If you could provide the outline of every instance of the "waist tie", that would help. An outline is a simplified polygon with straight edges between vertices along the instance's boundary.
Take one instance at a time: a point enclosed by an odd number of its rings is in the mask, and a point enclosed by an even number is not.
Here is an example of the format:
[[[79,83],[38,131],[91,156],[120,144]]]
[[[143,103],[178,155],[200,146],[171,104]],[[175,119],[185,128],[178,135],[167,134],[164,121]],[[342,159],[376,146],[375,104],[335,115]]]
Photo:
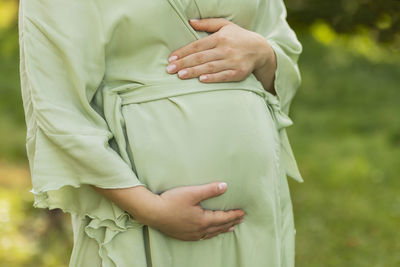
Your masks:
[[[254,79],[247,79],[245,83],[239,82],[217,83],[203,83],[195,79],[177,80],[163,80],[150,83],[132,83],[110,89],[104,88],[102,92],[103,98],[104,113],[106,121],[118,147],[120,155],[127,164],[132,167],[130,159],[127,152],[127,146],[125,132],[125,121],[122,112],[122,106],[127,104],[142,103],[186,94],[203,92],[221,90],[244,90],[251,91],[261,96],[267,104],[279,134],[280,140],[281,162],[287,175],[299,182],[304,182],[300,173],[286,133],[286,127],[293,124],[292,120],[281,110],[280,103],[277,97],[264,90],[260,82]]]
[[[280,103],[277,97],[269,93],[265,92],[264,95],[264,99],[268,106],[274,119],[277,129],[279,133],[280,140],[281,156],[282,163],[287,175],[299,182],[303,182],[304,181],[301,175],[296,162],[286,131],[286,127],[291,126],[293,123],[291,119],[281,110]]]

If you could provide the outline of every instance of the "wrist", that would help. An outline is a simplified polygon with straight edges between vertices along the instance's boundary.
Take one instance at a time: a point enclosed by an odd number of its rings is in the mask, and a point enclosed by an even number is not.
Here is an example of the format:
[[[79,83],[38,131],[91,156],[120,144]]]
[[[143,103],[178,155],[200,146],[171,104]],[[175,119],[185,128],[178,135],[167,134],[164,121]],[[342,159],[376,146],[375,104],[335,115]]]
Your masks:
[[[157,222],[159,213],[157,210],[161,203],[159,195],[152,192],[146,186],[142,185],[138,185],[133,187],[123,188],[102,188],[93,186],[94,189],[112,201],[117,205],[124,210],[133,217],[133,219],[144,225],[151,225],[155,222]]]
[[[259,37],[260,43],[259,42],[258,56],[254,66],[254,71],[259,71],[257,70],[268,68],[272,66],[274,61],[275,54],[272,47],[266,39],[261,35],[257,33]]]
[[[129,210],[126,211],[132,215],[134,219],[141,223],[146,225],[153,226],[156,221],[157,223],[158,212],[157,210],[159,207],[161,200],[159,195],[152,192],[145,187],[138,187],[138,190],[135,191],[132,197],[132,201]]]

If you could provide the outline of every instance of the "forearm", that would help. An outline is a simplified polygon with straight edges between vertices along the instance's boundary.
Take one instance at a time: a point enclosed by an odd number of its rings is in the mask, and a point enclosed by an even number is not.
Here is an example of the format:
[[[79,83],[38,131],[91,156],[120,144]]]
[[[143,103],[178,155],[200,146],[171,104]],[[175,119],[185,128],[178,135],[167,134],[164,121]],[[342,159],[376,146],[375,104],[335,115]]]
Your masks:
[[[96,187],[92,185],[94,189],[112,201],[121,208],[126,211],[131,215],[139,222],[146,225],[152,225],[156,219],[155,208],[157,208],[159,201],[159,195],[155,194],[149,190],[144,186],[136,186],[128,188],[107,189]]]
[[[275,73],[277,67],[277,63],[275,54],[272,48],[265,39],[265,42],[261,42],[260,47],[260,58],[261,62],[263,62],[260,66],[255,68],[253,72],[255,76],[262,84],[265,90],[275,95],[277,94],[274,87]]]

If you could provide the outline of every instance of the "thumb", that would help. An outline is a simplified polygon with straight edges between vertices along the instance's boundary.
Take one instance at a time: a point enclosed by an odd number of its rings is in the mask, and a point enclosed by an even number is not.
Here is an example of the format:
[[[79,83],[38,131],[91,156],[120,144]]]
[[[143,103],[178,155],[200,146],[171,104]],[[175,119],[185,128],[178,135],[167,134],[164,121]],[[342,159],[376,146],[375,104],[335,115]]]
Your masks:
[[[190,19],[189,21],[191,25],[195,30],[202,31],[211,32],[215,32],[219,30],[224,26],[232,22],[224,18],[205,18],[203,19]]]
[[[226,191],[227,185],[225,182],[213,182],[208,184],[193,186],[191,190],[192,199],[196,204],[206,199],[218,196],[222,194]]]

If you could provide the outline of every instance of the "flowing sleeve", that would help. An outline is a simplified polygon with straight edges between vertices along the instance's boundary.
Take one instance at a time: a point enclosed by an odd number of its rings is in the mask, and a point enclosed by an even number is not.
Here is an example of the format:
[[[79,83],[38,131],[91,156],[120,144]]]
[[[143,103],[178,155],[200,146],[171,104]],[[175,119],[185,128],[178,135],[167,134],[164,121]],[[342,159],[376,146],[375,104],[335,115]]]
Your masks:
[[[90,185],[102,188],[126,188],[136,186],[147,186],[140,182],[129,162],[121,157],[120,152],[110,145],[113,136],[102,113],[101,101],[95,101],[95,97],[101,89],[105,70],[105,43],[101,15],[96,6],[96,1],[33,0],[21,0],[19,10],[20,77],[23,104],[27,128],[26,147],[32,182],[35,207],[52,209],[57,208],[80,216],[87,215],[92,219],[86,230],[87,234],[95,239],[102,245],[111,240],[112,236],[130,227],[143,226],[128,214],[95,190]]]
[[[303,48],[296,35],[289,25],[286,19],[287,13],[283,0],[261,0],[259,3],[254,29],[254,31],[262,35],[268,42],[271,46],[275,54],[277,62],[277,67],[275,73],[274,87],[277,94],[275,97],[270,93],[270,98],[277,102],[277,113],[280,118],[281,123],[280,127],[281,147],[283,164],[287,174],[299,182],[304,182],[300,173],[289,142],[285,128],[293,124],[289,117],[289,113],[290,105],[301,83],[301,76],[298,65],[298,60]]]
[[[259,33],[264,36],[273,49],[277,60],[277,68],[275,74],[274,86],[283,112],[287,113],[288,115],[291,102],[297,90],[301,83],[301,77],[298,65],[298,61],[299,57],[302,52],[302,46],[295,33],[289,25],[286,19],[287,13],[283,0],[264,0],[260,2],[260,6],[254,31]]]

